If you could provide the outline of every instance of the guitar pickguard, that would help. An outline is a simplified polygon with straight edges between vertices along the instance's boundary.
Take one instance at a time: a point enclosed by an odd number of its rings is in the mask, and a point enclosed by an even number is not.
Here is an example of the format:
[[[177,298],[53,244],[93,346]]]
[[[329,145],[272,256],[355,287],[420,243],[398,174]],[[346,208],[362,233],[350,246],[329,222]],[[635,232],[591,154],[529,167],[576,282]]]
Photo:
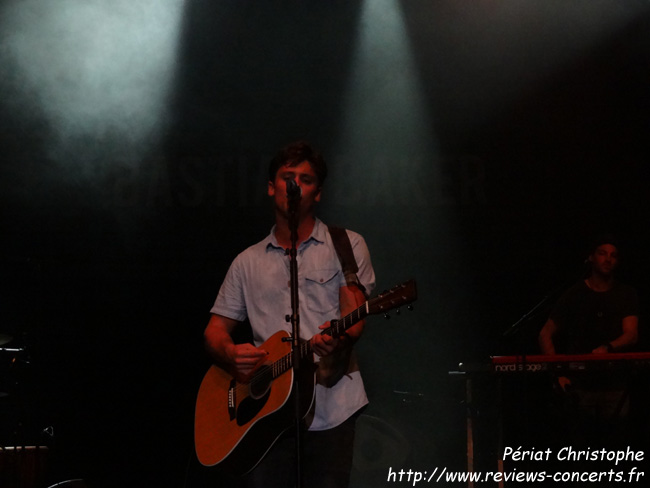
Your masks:
[[[262,409],[266,403],[270,395],[270,389],[268,389],[265,395],[256,399],[249,396],[242,400],[236,410],[236,423],[241,426],[246,424],[255,418],[255,417]]]
[[[246,424],[255,418],[255,417],[262,409],[268,400],[272,383],[271,369],[267,364],[259,368],[258,373],[249,384],[239,383],[234,379],[231,380],[228,392],[228,409],[230,420],[236,420],[237,424],[241,426]]]

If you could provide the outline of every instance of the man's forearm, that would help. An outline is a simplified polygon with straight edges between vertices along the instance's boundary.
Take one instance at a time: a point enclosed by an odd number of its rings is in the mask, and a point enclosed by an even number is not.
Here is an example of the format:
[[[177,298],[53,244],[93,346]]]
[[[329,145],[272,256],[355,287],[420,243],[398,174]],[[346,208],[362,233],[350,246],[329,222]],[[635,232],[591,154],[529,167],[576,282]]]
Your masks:
[[[614,352],[626,349],[629,346],[636,344],[637,340],[637,334],[633,332],[626,332],[614,340],[609,343]]]
[[[540,348],[542,354],[550,355],[554,355],[556,353],[553,341],[553,337],[555,333],[557,327],[553,321],[549,319],[544,326],[540,332],[538,337],[538,341]]]

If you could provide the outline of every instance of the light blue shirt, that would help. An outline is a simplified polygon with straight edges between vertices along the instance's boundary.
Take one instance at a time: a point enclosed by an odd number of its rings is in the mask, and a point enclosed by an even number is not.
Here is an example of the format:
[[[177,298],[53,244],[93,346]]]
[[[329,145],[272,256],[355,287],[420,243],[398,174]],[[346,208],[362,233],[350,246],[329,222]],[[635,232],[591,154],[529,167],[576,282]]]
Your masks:
[[[235,258],[225,278],[211,312],[239,321],[250,319],[255,345],[259,346],[280,329],[291,333],[291,325],[284,318],[291,313],[289,257],[277,242],[274,227],[268,237],[245,250]],[[329,320],[340,318],[339,299],[339,289],[346,285],[341,266],[326,225],[317,219],[309,238],[299,245],[297,255],[299,292],[300,334],[302,339],[307,340],[321,331],[318,327]],[[325,430],[340,424],[368,402],[360,373],[356,370],[344,376],[337,384],[330,388],[317,384],[315,391],[315,407],[314,418],[310,425],[310,430]],[[366,243],[361,235],[347,231],[359,270],[358,279],[370,294],[375,287],[375,277]]]

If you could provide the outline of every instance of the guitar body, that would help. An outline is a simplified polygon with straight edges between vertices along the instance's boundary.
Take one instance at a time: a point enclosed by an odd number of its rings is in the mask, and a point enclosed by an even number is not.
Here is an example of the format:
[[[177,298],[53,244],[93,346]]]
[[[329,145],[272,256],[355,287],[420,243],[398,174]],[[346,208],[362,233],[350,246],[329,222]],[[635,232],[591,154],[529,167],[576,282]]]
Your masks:
[[[283,432],[295,424],[294,372],[292,367],[294,354],[301,358],[299,386],[300,394],[299,414],[301,419],[305,417],[311,408],[315,383],[315,368],[310,341],[302,342],[298,351],[292,351],[291,342],[282,340],[290,336],[282,330],[269,338],[261,347],[269,352],[266,362],[257,368],[248,383],[237,383],[229,373],[213,365],[205,375],[199,390],[195,413],[195,447],[198,461],[205,466],[216,466],[236,475],[246,474],[256,466]],[[357,322],[372,314],[383,314],[402,305],[408,305],[418,297],[415,280],[410,280],[369,300],[343,318],[330,321],[330,326],[322,331],[321,335],[339,336]]]
[[[264,456],[282,433],[294,424],[293,368],[270,381],[254,381],[255,374],[249,384],[237,383],[230,374],[213,364],[204,377],[198,392],[195,414],[195,446],[198,459],[205,466],[218,466],[233,474],[242,475],[252,470]],[[311,408],[315,381],[314,363],[310,360],[303,360],[300,369],[299,387],[301,396],[300,417],[304,418]],[[291,352],[291,342],[282,340],[289,335],[281,330],[269,338],[261,347],[270,353],[266,365],[276,362]],[[262,364],[256,373],[262,372],[266,366]]]

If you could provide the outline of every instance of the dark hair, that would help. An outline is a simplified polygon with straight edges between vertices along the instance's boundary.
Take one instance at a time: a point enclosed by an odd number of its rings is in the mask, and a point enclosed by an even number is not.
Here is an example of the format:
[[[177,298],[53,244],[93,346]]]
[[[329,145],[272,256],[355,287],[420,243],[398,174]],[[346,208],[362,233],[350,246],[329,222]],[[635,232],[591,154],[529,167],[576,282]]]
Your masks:
[[[310,144],[304,141],[296,141],[280,149],[269,165],[269,181],[274,181],[277,173],[280,168],[284,166],[295,166],[305,161],[309,162],[317,176],[319,187],[322,187],[327,175],[327,167],[324,159],[321,154],[314,149]]]
[[[590,246],[588,250],[588,255],[591,256],[596,250],[600,246],[605,244],[609,244],[615,246],[620,253],[620,247],[618,238],[612,234],[601,234],[592,239]]]

